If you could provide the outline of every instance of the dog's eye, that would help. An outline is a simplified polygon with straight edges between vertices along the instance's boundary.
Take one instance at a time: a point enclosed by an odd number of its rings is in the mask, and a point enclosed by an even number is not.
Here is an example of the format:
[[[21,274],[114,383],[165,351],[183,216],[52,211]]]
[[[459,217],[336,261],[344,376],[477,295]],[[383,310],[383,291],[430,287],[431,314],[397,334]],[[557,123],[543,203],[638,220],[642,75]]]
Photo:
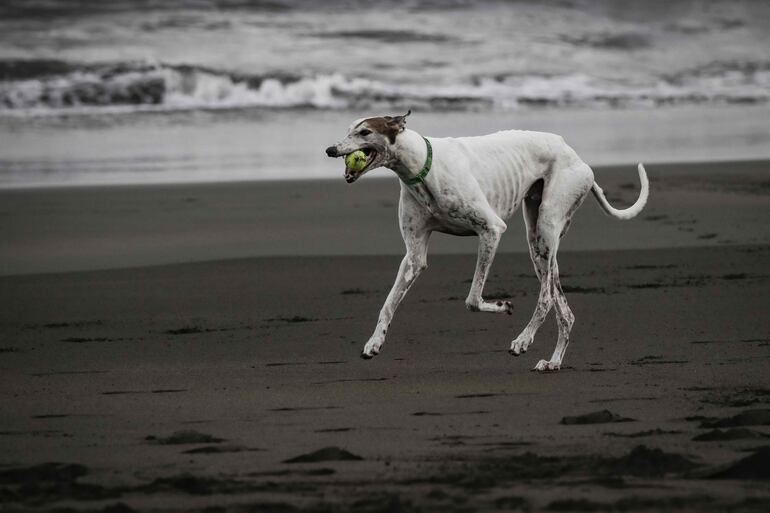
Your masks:
[[[372,133],[371,130],[365,129],[364,129],[359,132],[359,135],[363,136],[367,136],[371,134]]]

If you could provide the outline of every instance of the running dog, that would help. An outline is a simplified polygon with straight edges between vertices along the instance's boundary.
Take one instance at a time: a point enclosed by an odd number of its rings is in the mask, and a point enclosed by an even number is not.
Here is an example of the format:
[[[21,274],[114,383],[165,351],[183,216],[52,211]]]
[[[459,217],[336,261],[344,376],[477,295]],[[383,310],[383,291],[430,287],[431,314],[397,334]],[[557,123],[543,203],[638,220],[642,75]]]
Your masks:
[[[513,313],[510,301],[484,301],[482,292],[502,234],[507,228],[506,222],[522,204],[530,255],[540,284],[538,302],[529,323],[511,343],[510,354],[517,356],[527,351],[550,310],[555,305],[559,339],[550,360],[540,360],[533,370],[552,371],[560,369],[569,341],[569,335],[575,319],[560,284],[557,257],[559,243],[569,227],[573,215],[591,190],[604,212],[618,219],[631,219],[642,211],[649,196],[649,184],[643,164],[637,165],[642,190],[633,206],[623,210],[612,208],[594,178],[593,171],[560,136],[548,133],[513,130],[482,136],[454,138],[426,138],[405,126],[408,113],[402,116],[371,117],[355,121],[342,141],[326,149],[328,157],[341,157],[361,149],[367,156],[363,169],[345,169],[345,180],[351,184],[373,168],[385,167],[395,172],[401,181],[399,223],[406,250],[394,284],[380,312],[375,330],[363,349],[362,358],[371,358],[380,352],[395,311],[410,287],[427,265],[428,240],[433,231],[462,236],[479,236],[478,255],[474,277],[465,304],[473,312]]]

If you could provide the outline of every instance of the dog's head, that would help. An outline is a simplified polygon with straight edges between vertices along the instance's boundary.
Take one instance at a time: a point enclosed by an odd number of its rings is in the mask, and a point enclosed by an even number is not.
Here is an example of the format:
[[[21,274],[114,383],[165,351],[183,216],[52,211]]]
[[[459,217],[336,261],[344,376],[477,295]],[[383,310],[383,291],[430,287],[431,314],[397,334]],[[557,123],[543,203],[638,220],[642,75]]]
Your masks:
[[[406,117],[411,114],[411,110],[404,115],[392,117],[391,116],[364,118],[356,121],[350,126],[347,136],[340,142],[325,149],[328,157],[342,157],[358,150],[363,151],[366,156],[365,166],[359,170],[345,169],[345,179],[349,184],[355,181],[368,171],[382,166],[386,166],[393,161],[395,156],[393,146],[395,145],[398,134],[404,131],[406,126]]]

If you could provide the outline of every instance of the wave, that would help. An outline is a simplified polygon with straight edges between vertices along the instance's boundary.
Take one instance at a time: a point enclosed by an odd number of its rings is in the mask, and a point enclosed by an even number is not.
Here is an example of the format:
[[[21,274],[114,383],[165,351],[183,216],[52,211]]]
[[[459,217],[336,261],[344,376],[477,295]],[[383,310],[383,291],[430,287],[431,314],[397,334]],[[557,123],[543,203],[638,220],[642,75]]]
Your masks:
[[[251,75],[227,72],[198,66],[133,63],[86,65],[57,61],[0,61],[0,115],[24,115],[115,112],[256,108],[285,109],[362,109],[415,107],[427,110],[513,110],[518,108],[560,106],[652,106],[695,103],[760,103],[770,101],[770,62],[714,63],[656,78],[645,83],[594,77],[578,73],[558,75],[510,75],[476,77],[463,83],[445,84],[397,84],[364,77],[349,77],[339,73],[298,76],[287,74]]]

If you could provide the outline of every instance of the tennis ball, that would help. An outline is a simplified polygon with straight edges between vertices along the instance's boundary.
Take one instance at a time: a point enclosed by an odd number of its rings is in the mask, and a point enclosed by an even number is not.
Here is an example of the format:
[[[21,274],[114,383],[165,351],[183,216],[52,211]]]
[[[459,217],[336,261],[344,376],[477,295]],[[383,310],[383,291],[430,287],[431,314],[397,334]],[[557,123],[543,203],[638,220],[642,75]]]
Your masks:
[[[364,152],[360,150],[345,155],[345,163],[348,170],[359,171],[363,170],[366,165],[367,158]]]

